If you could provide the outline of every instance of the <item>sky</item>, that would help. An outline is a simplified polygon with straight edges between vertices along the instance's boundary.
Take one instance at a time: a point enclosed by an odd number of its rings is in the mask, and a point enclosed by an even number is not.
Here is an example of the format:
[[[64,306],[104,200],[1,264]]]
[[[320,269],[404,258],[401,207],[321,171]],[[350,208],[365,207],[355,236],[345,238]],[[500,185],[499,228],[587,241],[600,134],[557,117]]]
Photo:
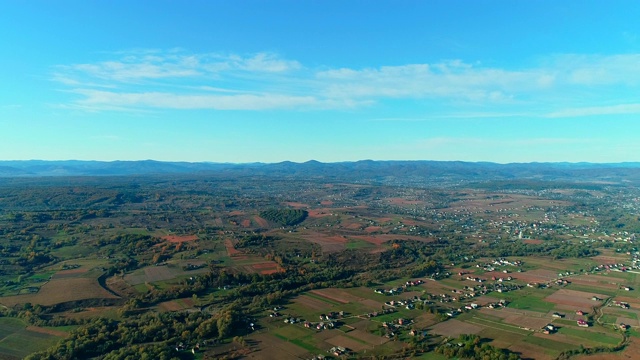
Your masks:
[[[240,163],[293,161],[424,160],[514,162],[640,162],[640,5],[635,1],[544,0],[530,1],[485,0],[373,1],[295,0],[179,1],[5,0],[0,5],[0,160],[143,160]]]

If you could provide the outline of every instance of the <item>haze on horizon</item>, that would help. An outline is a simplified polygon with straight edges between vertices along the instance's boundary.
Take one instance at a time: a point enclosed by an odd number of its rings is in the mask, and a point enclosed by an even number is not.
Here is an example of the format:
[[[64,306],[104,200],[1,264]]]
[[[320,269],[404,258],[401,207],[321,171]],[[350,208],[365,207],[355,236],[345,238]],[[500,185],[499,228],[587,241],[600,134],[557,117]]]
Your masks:
[[[142,160],[209,162],[352,161],[364,159],[385,160],[445,160],[509,162],[638,162],[640,125],[640,9],[635,2],[549,1],[524,2],[502,1],[348,1],[193,1],[189,3],[168,1],[37,1],[4,3],[0,23],[4,25],[0,42],[0,160]]]

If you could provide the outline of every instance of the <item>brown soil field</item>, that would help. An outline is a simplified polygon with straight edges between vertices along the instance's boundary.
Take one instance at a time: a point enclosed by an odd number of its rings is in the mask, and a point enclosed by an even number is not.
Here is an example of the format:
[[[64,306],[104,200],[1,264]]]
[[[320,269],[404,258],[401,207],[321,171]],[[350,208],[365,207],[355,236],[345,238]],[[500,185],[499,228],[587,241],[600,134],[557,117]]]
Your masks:
[[[176,276],[174,271],[167,266],[149,266],[144,269],[145,277],[147,282],[153,282],[172,279]]]
[[[450,319],[439,323],[430,328],[433,333],[439,334],[444,336],[457,337],[462,334],[476,334],[480,332],[483,328],[479,326],[467,323],[454,319]]]
[[[182,236],[172,235],[162,236],[162,240],[166,240],[172,243],[177,243],[188,242],[198,240],[198,239],[197,235],[188,235]]]
[[[264,270],[260,271],[260,274],[263,275],[271,275],[283,271],[279,269],[270,269],[268,270]]]
[[[12,296],[0,298],[0,303],[8,307],[11,307],[17,304],[23,304],[27,302],[48,306],[63,302],[88,299],[101,298],[118,298],[107,291],[100,286],[96,279],[86,278],[70,278],[66,279],[54,279],[43,285],[38,293],[33,294]]]
[[[321,205],[326,206],[330,206],[334,204],[334,202],[329,200],[324,200],[320,202]]]
[[[344,237],[339,235],[330,236],[319,233],[310,233],[301,237],[306,240],[317,244],[321,246],[322,250],[326,252],[334,252],[341,251],[345,249],[345,245],[348,240]]]
[[[272,261],[265,261],[267,262],[258,263],[251,265],[254,269],[267,269],[279,266],[276,263]]]
[[[591,257],[590,260],[592,260],[598,263],[599,264],[605,265],[612,264],[616,264],[624,261],[628,259],[626,255],[618,257],[612,256],[600,255],[596,255],[598,256]]]
[[[341,346],[354,351],[358,352],[372,348],[372,346],[364,344],[356,340],[349,338],[344,335],[340,335],[324,340],[328,343],[335,346]]]
[[[285,202],[285,205],[287,205],[297,209],[304,208],[306,208],[311,207],[308,204],[296,202]]]
[[[415,328],[424,328],[435,325],[438,321],[436,315],[432,314],[423,314],[418,316],[418,317],[414,319],[414,324]]]
[[[272,274],[283,271],[284,270],[280,268],[278,264],[272,261],[266,261],[268,262],[264,262],[251,265],[251,270],[252,268],[253,272],[257,272],[264,275]]]
[[[411,220],[404,219],[400,221],[405,225],[410,226],[417,226],[422,224],[424,223],[420,222],[412,220]]]
[[[494,309],[484,308],[484,307],[478,310],[481,314],[485,314],[491,316],[498,317],[502,319],[504,319],[510,316],[514,316],[510,313],[502,310],[506,310],[504,309]]]
[[[338,289],[327,288],[325,289],[311,290],[310,292],[323,297],[327,298],[327,299],[339,302],[345,304],[352,302],[357,302],[363,299],[358,297],[357,297]]]
[[[545,241],[542,240],[536,239],[525,239],[524,238],[523,243],[528,244],[541,244]]]
[[[378,336],[362,330],[356,329],[347,334],[352,337],[363,341],[369,344],[376,345],[380,345],[385,343],[389,341],[386,337]]]
[[[611,283],[612,280],[617,280],[614,278],[610,278],[599,276],[586,275],[586,276],[573,277],[570,281],[575,284],[580,285],[588,285],[588,286],[606,289],[616,289],[620,286],[615,283]],[[619,283],[623,283],[622,279],[618,279],[621,280]]]
[[[60,337],[67,337],[69,334],[66,332],[61,331],[57,330],[44,328],[35,326],[27,326],[26,330],[39,333],[44,334]]]
[[[549,323],[551,319],[541,318],[536,318],[528,316],[518,315],[513,315],[505,318],[503,322],[511,324],[521,327],[536,330],[540,329]]]
[[[519,280],[530,283],[530,282],[543,283],[557,278],[558,272],[552,270],[538,269],[533,270],[519,273],[516,274]]]
[[[291,343],[265,333],[261,333],[246,337],[249,339],[256,340],[258,343],[259,350],[246,355],[245,357],[249,358],[269,360],[294,359],[307,358],[309,357],[307,351]]]
[[[163,302],[158,304],[159,308],[164,311],[180,311],[188,308],[192,308],[194,305],[193,299],[189,298],[180,299],[169,301]]]
[[[384,218],[379,218],[375,219],[377,222],[382,224],[387,223],[393,221],[393,218],[387,217],[382,217]]]
[[[164,312],[173,312],[183,310],[184,307],[180,304],[174,301],[169,301],[165,302],[162,302],[157,305],[160,310]]]
[[[350,223],[345,226],[344,227],[351,230],[360,230],[362,226],[362,224],[356,222],[354,223]]]
[[[627,346],[622,352],[616,353],[611,353],[599,354],[587,356],[578,356],[573,359],[580,360],[616,360],[637,359],[639,358],[640,350],[640,340],[636,338],[632,338],[631,342]]]
[[[137,291],[131,286],[131,284],[126,281],[122,278],[118,276],[112,276],[106,280],[106,286],[112,291],[124,297],[128,297],[136,295]]]
[[[251,227],[251,220],[247,219],[245,219],[241,221],[241,226],[246,228]]]
[[[387,241],[388,240],[383,240],[379,238],[380,237],[374,235],[370,236],[363,236],[360,235],[356,236],[352,236],[351,238],[368,242],[375,245],[380,245]]]
[[[590,299],[595,296],[602,299],[608,296],[596,293],[590,293],[579,291],[564,289],[560,289],[551,295],[547,296],[544,300],[553,303],[574,306],[576,310],[590,311],[590,308],[601,303],[601,301],[596,301]]]
[[[365,228],[364,231],[368,233],[381,231],[382,229],[382,227],[378,226],[369,226]]]
[[[546,354],[544,349],[535,345],[522,342],[516,344],[509,347],[508,349],[514,352],[520,353],[522,358],[525,359],[548,360],[552,360],[557,357]]]
[[[305,295],[301,295],[294,299],[293,302],[298,303],[307,308],[320,311],[327,309],[328,309],[332,306],[331,305],[321,300],[315,299],[311,297]]]
[[[527,317],[538,318],[544,318],[546,315],[539,312],[528,310],[517,309],[511,308],[505,308],[501,309],[493,309],[497,312],[502,312],[508,314],[510,314],[506,317],[513,316],[518,316],[518,315]],[[550,317],[552,312],[548,313],[549,318],[547,319],[553,319]]]
[[[244,215],[244,212],[242,211],[232,211],[227,215],[232,216],[239,216]]]
[[[230,257],[234,257],[242,254],[241,252],[234,248],[232,241],[230,239],[226,239],[228,240],[225,240],[225,245],[227,252]]]
[[[266,228],[269,226],[268,221],[263,218],[259,216],[254,216],[253,218],[256,223],[257,223],[259,227]]]
[[[63,316],[66,318],[77,319],[88,319],[95,318],[101,316],[105,317],[105,313],[115,310],[113,307],[89,307],[91,308],[86,308],[82,311],[78,312],[65,312]]]
[[[311,218],[320,218],[324,217],[329,216],[333,213],[333,210],[328,208],[324,208],[322,209],[308,210],[308,216]]]
[[[59,279],[73,277],[77,277],[80,275],[87,273],[89,269],[87,268],[79,268],[75,269],[72,269],[59,271],[52,276],[52,279]]]
[[[369,299],[365,299],[360,301],[359,302],[359,303],[367,307],[371,310],[378,310],[382,308],[383,302],[379,302],[374,300]]]

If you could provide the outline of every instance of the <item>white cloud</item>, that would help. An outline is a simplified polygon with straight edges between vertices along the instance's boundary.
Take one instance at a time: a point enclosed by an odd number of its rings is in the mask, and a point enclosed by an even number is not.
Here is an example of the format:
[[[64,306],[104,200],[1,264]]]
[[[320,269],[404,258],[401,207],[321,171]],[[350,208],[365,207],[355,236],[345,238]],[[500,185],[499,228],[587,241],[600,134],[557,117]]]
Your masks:
[[[422,149],[433,149],[456,146],[464,147],[499,148],[506,148],[530,146],[560,145],[579,144],[587,144],[595,142],[591,139],[577,138],[527,138],[505,139],[494,139],[466,137],[438,137],[425,139],[416,146]]]
[[[307,106],[319,107],[323,106],[322,102],[310,96],[301,97],[269,94],[259,95],[183,95],[172,93],[152,92],[130,93],[122,93],[103,91],[78,89],[74,91],[86,97],[76,103],[81,106],[87,108],[119,108],[124,109],[141,107],[163,109],[203,109],[226,110],[261,110],[283,108],[299,108]]]
[[[140,107],[147,109],[230,109],[247,110],[312,108],[316,109],[349,108],[370,105],[390,99],[406,99],[437,102],[442,112],[441,117],[456,117],[459,112],[493,114],[502,117],[514,114],[545,114],[550,117],[581,116],[637,112],[635,105],[610,105],[622,102],[616,95],[617,87],[624,86],[628,96],[640,95],[640,54],[603,56],[599,55],[561,55],[548,58],[538,66],[516,69],[497,68],[455,60],[431,64],[423,63],[362,68],[309,69],[294,60],[285,59],[273,53],[261,53],[244,56],[233,54],[191,54],[179,49],[169,51],[141,50],[117,54],[117,58],[101,62],[58,66],[51,79],[83,96],[73,104],[83,108],[108,109],[133,109]],[[585,97],[604,105],[577,110],[576,99]],[[551,108],[569,109],[552,112]]]
[[[596,116],[599,115],[610,115],[633,114],[640,114],[640,103],[634,104],[624,104],[608,106],[585,107],[565,109],[547,114],[547,117],[555,118],[570,117]]]

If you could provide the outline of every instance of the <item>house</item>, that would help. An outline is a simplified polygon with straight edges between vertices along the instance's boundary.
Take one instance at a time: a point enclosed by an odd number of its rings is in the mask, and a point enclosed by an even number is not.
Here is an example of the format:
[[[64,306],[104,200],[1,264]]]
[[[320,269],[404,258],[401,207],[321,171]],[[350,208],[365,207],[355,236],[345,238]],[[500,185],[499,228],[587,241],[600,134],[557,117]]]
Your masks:
[[[581,327],[589,327],[589,324],[584,320],[581,319],[577,321],[577,325]]]
[[[581,316],[586,315],[584,314],[586,313],[581,310],[577,310],[576,313],[576,315],[580,315]]]
[[[552,317],[557,318],[562,318],[565,316],[557,312],[554,312],[552,315]]]

